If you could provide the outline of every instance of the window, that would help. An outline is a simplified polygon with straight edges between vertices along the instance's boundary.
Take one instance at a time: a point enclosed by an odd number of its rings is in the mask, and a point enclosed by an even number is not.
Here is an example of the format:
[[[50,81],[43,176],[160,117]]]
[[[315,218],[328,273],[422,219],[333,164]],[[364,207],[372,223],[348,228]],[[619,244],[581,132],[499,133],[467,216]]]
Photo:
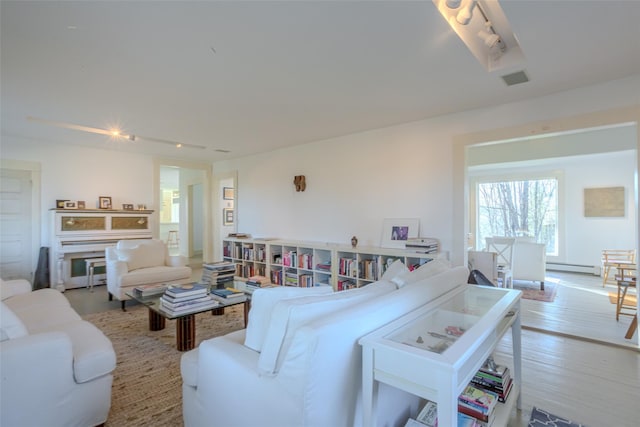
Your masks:
[[[537,242],[546,244],[547,255],[558,256],[558,179],[554,177],[515,180],[504,178],[483,179],[477,183],[477,223],[477,245],[482,248],[486,237],[497,236],[517,237],[521,236],[532,237]]]

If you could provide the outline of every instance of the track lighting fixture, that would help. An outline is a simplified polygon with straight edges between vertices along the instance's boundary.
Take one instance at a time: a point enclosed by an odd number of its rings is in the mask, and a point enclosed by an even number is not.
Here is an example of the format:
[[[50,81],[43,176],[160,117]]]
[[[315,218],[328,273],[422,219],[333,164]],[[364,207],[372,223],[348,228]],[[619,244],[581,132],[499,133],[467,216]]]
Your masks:
[[[468,25],[472,17],[474,9],[476,5],[476,0],[467,0],[463,3],[462,7],[456,16],[457,22],[462,25]]]
[[[482,30],[478,32],[478,36],[482,39],[487,47],[492,48],[496,46],[499,43],[500,39],[499,35],[494,33],[490,33],[484,30]]]
[[[463,0],[446,0],[446,5],[451,9],[457,9],[460,5],[462,1]]]

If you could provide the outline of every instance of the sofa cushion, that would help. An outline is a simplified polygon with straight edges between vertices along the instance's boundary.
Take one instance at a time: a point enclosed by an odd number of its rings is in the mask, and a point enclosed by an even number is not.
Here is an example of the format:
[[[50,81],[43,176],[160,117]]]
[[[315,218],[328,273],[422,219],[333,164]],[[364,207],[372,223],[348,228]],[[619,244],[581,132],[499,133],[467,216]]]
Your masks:
[[[439,259],[435,259],[424,264],[415,270],[402,273],[391,279],[399,288],[411,283],[417,282],[440,273],[448,270],[451,268],[449,262]]]
[[[305,288],[282,286],[277,287],[265,288],[255,290],[252,295],[245,341],[244,345],[258,352],[261,352],[270,321],[273,308],[281,300],[306,296],[332,293],[333,289],[329,286],[317,286]]]
[[[259,360],[258,367],[260,373],[266,375],[273,375],[277,373],[293,338],[299,328],[309,322],[337,311],[363,302],[380,295],[396,290],[396,285],[387,281],[379,281],[363,287],[325,295],[297,298],[279,301],[274,307],[262,350]]]
[[[22,337],[28,335],[27,329],[20,319],[18,317],[4,302],[0,302],[0,339],[3,341],[7,339],[13,339]]]
[[[162,242],[158,242],[148,241],[131,248],[118,248],[118,256],[119,260],[126,262],[128,266],[129,271],[138,269],[165,265],[165,247]]]
[[[191,278],[192,269],[188,266],[180,267],[156,266],[155,267],[141,268],[127,273],[121,276],[120,287],[131,287],[145,284],[160,283],[169,283],[173,281],[177,281]]]

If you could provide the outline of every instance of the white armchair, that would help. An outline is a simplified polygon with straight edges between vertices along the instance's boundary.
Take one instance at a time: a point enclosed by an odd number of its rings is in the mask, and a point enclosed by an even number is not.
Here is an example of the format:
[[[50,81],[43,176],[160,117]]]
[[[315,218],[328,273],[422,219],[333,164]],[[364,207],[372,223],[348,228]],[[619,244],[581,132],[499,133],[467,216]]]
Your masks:
[[[110,301],[114,297],[121,301],[123,312],[125,308],[125,301],[131,299],[125,293],[137,286],[167,283],[178,284],[190,283],[192,271],[190,267],[186,266],[186,258],[181,256],[170,256],[164,242],[157,239],[120,240],[115,247],[109,247],[105,250],[106,264],[107,286]]]

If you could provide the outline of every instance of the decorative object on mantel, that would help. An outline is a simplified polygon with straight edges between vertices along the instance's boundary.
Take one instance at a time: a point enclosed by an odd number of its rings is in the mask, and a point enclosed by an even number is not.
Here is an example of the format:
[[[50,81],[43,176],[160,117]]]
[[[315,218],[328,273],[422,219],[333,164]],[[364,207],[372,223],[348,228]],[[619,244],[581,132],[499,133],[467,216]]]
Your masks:
[[[351,240],[351,244],[353,248],[357,248],[356,247],[358,243],[358,240],[356,236],[354,236],[356,235],[352,236]]]
[[[146,205],[144,204],[138,204],[137,206],[138,210],[146,210]]]
[[[78,201],[77,204],[77,209],[85,209],[86,207],[85,201]]]
[[[60,209],[64,209],[65,207],[65,202],[69,201],[66,199],[57,199],[56,202],[56,208]]]
[[[77,202],[73,201],[65,201],[64,204],[64,209],[77,209]]]
[[[306,188],[305,176],[303,175],[299,175],[294,177],[294,183],[297,192],[304,192]]]
[[[133,204],[123,204],[122,207],[123,210],[133,210]]]
[[[100,196],[99,199],[99,209],[110,209],[112,208],[112,204],[111,197],[107,196]]]

